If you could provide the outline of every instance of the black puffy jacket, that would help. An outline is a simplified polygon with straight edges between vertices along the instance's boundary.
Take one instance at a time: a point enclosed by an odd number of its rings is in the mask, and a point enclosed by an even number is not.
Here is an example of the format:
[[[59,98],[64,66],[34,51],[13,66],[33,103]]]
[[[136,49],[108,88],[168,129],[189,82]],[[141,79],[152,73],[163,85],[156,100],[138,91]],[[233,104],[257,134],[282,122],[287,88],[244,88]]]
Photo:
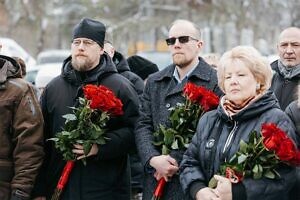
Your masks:
[[[218,109],[207,113],[200,119],[196,132],[188,149],[184,155],[181,167],[180,181],[185,192],[190,194],[194,199],[197,191],[207,186],[209,181],[213,175],[217,173],[221,164],[226,160],[230,159],[239,148],[239,144],[241,140],[248,141],[249,133],[253,130],[260,131],[262,123],[272,122],[276,124],[295,140],[295,134],[292,123],[286,114],[280,110],[276,99],[272,92],[269,91],[260,98],[238,113],[230,118],[224,111],[223,107],[219,105]],[[287,199],[288,193],[295,182],[294,176],[296,172],[294,168],[282,168],[278,170],[282,177],[277,180],[272,180],[264,178],[257,180],[246,178],[242,181],[242,185],[236,184],[243,187],[232,186],[233,199],[246,199],[241,197],[247,196],[247,200],[282,200]],[[215,131],[219,134],[219,139],[213,140],[209,135]],[[233,133],[232,138],[225,148],[225,144],[231,132]],[[215,156],[213,156],[210,150],[216,146]],[[237,194],[242,195],[237,197]]]
[[[129,151],[134,145],[134,140],[133,127],[138,116],[138,96],[131,84],[127,79],[117,73],[116,68],[106,53],[101,58],[99,65],[90,71],[86,72],[79,72],[74,70],[71,64],[71,57],[65,60],[63,66],[61,75],[52,80],[46,87],[41,97],[41,104],[43,113],[45,120],[45,133],[46,139],[54,137],[57,132],[61,131],[64,124],[64,119],[62,116],[71,112],[70,107],[76,105],[78,97],[82,95],[80,91],[82,87],[87,84],[92,84],[103,85],[111,89],[118,98],[122,100],[124,113],[121,117],[112,118],[107,125],[107,136],[109,139],[106,144],[99,146],[99,151],[97,156],[87,158],[87,165],[85,166],[80,162],[76,162],[63,195],[62,199],[75,200],[99,200],[130,199],[130,176],[127,160]],[[47,196],[48,199],[53,192],[65,162],[55,148],[52,142],[46,142],[46,158],[35,186],[34,196]]]

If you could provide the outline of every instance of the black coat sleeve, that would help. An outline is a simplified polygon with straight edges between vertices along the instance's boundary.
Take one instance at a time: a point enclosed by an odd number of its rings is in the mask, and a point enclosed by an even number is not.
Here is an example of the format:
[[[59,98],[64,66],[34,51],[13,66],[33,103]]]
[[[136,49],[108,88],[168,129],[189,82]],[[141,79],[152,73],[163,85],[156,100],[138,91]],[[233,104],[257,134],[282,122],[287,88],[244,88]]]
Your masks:
[[[122,101],[124,114],[121,116],[111,120],[108,126],[107,137],[109,138],[105,144],[99,146],[99,151],[96,159],[102,160],[113,159],[127,154],[133,149],[135,145],[134,134],[133,132],[135,123],[139,115],[138,109],[139,107],[139,103],[138,96],[136,92],[132,86],[126,82],[121,82],[117,88],[118,89],[114,89],[108,86],[113,89],[117,97]]]

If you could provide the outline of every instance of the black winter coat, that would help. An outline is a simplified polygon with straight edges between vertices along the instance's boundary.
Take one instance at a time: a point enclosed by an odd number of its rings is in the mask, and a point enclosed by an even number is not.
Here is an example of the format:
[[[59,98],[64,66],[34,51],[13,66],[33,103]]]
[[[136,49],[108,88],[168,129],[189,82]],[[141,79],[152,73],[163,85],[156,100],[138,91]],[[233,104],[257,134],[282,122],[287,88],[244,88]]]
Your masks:
[[[293,122],[296,127],[296,131],[299,137],[300,137],[300,106],[298,104],[298,100],[296,100],[291,103],[290,104],[286,109],[285,111],[290,118]]]
[[[57,132],[61,131],[64,124],[64,120],[61,116],[71,112],[69,107],[76,105],[79,96],[82,96],[81,91],[82,86],[89,84],[103,85],[111,89],[115,94],[122,101],[124,114],[120,117],[112,118],[107,125],[107,137],[111,139],[104,145],[99,146],[99,151],[97,156],[87,158],[87,164],[85,167],[80,161],[76,162],[62,197],[63,200],[126,200],[130,199],[130,172],[128,168],[127,155],[130,149],[134,144],[134,140],[133,127],[138,116],[138,96],[128,80],[122,76],[118,74],[116,68],[107,54],[101,56],[99,65],[90,71],[86,72],[81,72],[75,71],[71,65],[71,57],[65,60],[63,66],[61,75],[52,80],[46,87],[41,98],[41,104],[43,113],[45,120],[45,134],[47,139],[55,136]],[[34,196],[46,196],[48,200],[53,192],[65,162],[54,147],[53,143],[48,141],[46,147],[46,159],[35,186]]]
[[[116,51],[113,58],[113,61],[116,66],[118,71],[121,75],[125,77],[133,84],[135,89],[139,96],[140,95],[143,93],[144,86],[144,82],[139,76],[132,72],[131,72],[127,61],[122,54]]]
[[[271,86],[270,90],[271,89],[272,90],[279,101],[280,106],[283,111],[284,111],[289,104],[297,98],[297,91],[298,83],[300,80],[300,74],[299,74],[295,76],[291,79],[286,79],[281,75],[279,70],[278,67],[278,60],[272,63],[271,66],[275,73],[274,73]]]
[[[175,106],[178,103],[182,103],[184,100],[182,93],[186,81],[179,84],[176,84],[173,74],[176,65],[173,64],[163,70],[149,76],[148,80],[146,84],[142,98],[142,105],[140,111],[140,116],[135,129],[136,144],[143,165],[145,170],[145,178],[143,195],[143,199],[150,200],[157,182],[153,175],[153,170],[147,169],[150,167],[148,163],[153,156],[161,155],[161,150],[155,147],[152,143],[154,141],[153,134],[156,131],[160,124],[168,126],[169,124],[168,118],[170,113],[170,108]],[[220,95],[221,92],[217,85],[217,80],[216,71],[201,58],[199,58],[199,64],[191,74],[187,80],[198,85],[203,86]],[[185,199],[184,195],[179,182],[179,178],[176,174],[169,183],[167,183],[164,193],[163,199],[181,200]],[[182,158],[184,151],[173,151],[169,154],[177,160],[178,165]]]
[[[225,160],[229,160],[239,148],[239,144],[241,140],[248,142],[249,133],[253,130],[260,131],[262,124],[271,122],[276,124],[295,140],[295,132],[291,121],[285,113],[281,111],[278,105],[277,100],[270,90],[260,98],[238,113],[230,118],[224,111],[223,107],[219,105],[218,109],[207,113],[200,119],[197,127],[197,131],[192,140],[192,142],[183,157],[180,169],[181,169],[180,180],[182,186],[185,192],[190,194],[194,198],[197,192],[202,188],[207,187],[208,183],[212,176],[218,172],[220,166]],[[295,169],[290,167],[288,168],[280,168],[278,170],[282,178],[274,180],[264,178],[256,180],[249,178],[245,178],[241,184],[236,184],[232,186],[233,195],[233,199],[262,200],[287,200],[289,191],[295,182]],[[229,139],[228,147],[224,147],[228,139],[231,132],[233,132],[232,140]],[[215,132],[219,135],[219,139],[209,137]],[[216,147],[215,155],[211,154],[213,147]]]
[[[144,87],[144,82],[139,76],[132,72],[131,72],[127,61],[122,54],[116,51],[113,58],[113,61],[119,73],[120,74],[128,79],[133,85],[136,91],[141,98],[141,94],[142,95]],[[130,159],[131,179],[131,188],[137,191],[140,192],[142,191],[143,177],[143,168],[138,155],[136,151],[136,146],[133,147],[135,151],[130,154]]]
[[[295,100],[287,107],[285,111],[292,121],[296,127],[296,130],[298,142],[298,149],[300,146],[300,108],[298,105],[298,100]],[[300,167],[297,167],[297,181],[290,193],[290,200],[299,200],[300,198],[300,190],[299,192],[300,184]]]

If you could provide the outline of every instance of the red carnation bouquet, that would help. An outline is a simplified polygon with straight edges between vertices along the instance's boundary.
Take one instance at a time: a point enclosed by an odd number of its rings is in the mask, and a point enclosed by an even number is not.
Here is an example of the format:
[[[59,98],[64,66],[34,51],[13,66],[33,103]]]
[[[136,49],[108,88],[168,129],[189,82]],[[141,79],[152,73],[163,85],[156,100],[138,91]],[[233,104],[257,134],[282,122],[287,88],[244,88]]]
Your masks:
[[[293,141],[287,136],[285,132],[272,123],[266,123],[262,125],[261,134],[259,134],[255,131],[250,132],[249,140],[248,144],[241,140],[239,149],[229,161],[224,163],[220,168],[220,174],[230,179],[231,183],[237,183],[241,181],[246,177],[250,177],[254,179],[259,179],[263,177],[273,179],[280,177],[280,174],[276,170],[279,164],[284,164],[292,166],[300,166],[300,153],[297,148]],[[214,188],[217,184],[216,180],[212,178],[209,184],[209,187]]]
[[[189,82],[185,86],[183,90],[183,95],[185,98],[185,103],[179,103],[173,108],[171,110],[169,118],[170,122],[170,127],[166,127],[162,125],[159,126],[157,131],[154,133],[155,141],[152,143],[156,146],[160,147],[163,155],[167,155],[173,150],[181,150],[187,148],[196,130],[197,124],[200,118],[204,113],[217,107],[219,102],[219,98],[217,95],[203,87],[194,84]],[[166,182],[164,178],[161,178],[159,181],[153,194],[152,200],[157,200],[161,199]]]
[[[111,90],[104,86],[98,86],[89,84],[83,87],[84,98],[79,98],[79,107],[71,107],[73,112],[71,114],[67,114],[62,117],[66,119],[63,130],[55,135],[57,136],[48,140],[55,141],[55,147],[62,153],[63,159],[67,161],[53,195],[51,199],[54,200],[58,200],[68,180],[68,178],[75,164],[76,156],[72,151],[74,144],[81,144],[83,147],[85,157],[89,153],[93,144],[101,145],[106,143],[107,137],[105,137],[106,129],[106,124],[111,117],[119,116],[123,114],[122,105],[123,107],[121,100],[117,98]],[[86,165],[86,161],[83,157],[82,162]]]

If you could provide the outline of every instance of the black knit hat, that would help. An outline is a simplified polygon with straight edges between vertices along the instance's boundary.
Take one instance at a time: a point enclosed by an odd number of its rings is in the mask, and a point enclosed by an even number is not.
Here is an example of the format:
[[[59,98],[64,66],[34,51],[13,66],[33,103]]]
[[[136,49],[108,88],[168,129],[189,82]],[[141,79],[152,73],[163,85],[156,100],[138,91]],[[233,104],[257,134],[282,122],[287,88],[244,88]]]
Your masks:
[[[144,80],[151,74],[156,72],[159,71],[159,70],[156,64],[155,64],[149,60],[137,55],[136,55],[129,57],[127,60],[131,71],[133,72],[139,76]]]
[[[106,28],[104,24],[98,21],[87,18],[83,18],[77,25],[76,24],[73,30],[73,40],[77,38],[87,38],[92,40],[96,42],[102,47],[103,47],[105,36]]]

